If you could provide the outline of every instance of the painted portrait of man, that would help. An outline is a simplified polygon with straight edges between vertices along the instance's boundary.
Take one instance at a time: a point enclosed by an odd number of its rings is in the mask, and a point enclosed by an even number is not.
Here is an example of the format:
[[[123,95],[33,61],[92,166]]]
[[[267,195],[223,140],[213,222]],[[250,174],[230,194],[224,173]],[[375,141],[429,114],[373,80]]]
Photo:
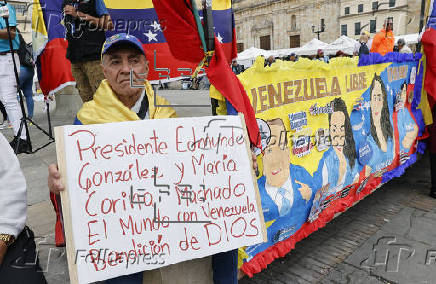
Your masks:
[[[289,214],[294,203],[310,200],[312,195],[312,189],[305,183],[300,180],[294,179],[294,183],[291,177],[292,176],[290,164],[290,152],[284,124],[281,119],[275,119],[267,121],[267,123],[270,128],[271,136],[264,151],[263,160],[263,174],[265,178],[265,190],[277,206],[278,214],[281,217]]]

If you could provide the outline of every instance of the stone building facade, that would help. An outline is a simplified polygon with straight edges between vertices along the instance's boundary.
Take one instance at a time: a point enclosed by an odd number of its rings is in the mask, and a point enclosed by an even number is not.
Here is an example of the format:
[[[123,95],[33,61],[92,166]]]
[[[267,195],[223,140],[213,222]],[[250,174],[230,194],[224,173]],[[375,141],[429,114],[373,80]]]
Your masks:
[[[419,25],[421,1],[415,0],[389,0],[385,1],[365,0],[346,0],[341,1],[339,21],[341,26],[340,30],[341,34],[354,38],[358,38],[361,30],[365,30],[370,32],[372,36],[381,29],[382,29],[385,19],[392,18],[394,24],[393,29],[394,35],[401,35],[414,33],[418,33]]]
[[[16,12],[17,20],[17,26],[26,42],[28,43],[32,41],[31,12],[32,14],[32,0],[11,0],[7,2],[14,6]]]
[[[339,9],[340,5],[339,0],[311,1],[300,0],[241,0],[232,2],[235,16],[236,34],[239,43],[238,48],[243,49],[253,47],[268,49],[276,49],[293,47],[297,47],[309,41],[313,38],[318,36],[311,30],[314,25],[314,31],[320,30],[323,22],[325,31],[319,34],[320,40],[325,42],[334,41],[339,33]]]
[[[353,38],[358,38],[361,30],[379,31],[387,17],[392,17],[394,21],[394,33],[398,35],[418,32],[420,12],[420,0],[314,0],[233,0],[233,6],[239,52],[250,47],[254,47],[266,49],[278,49],[302,46],[312,39],[318,37],[317,31],[323,30],[319,35],[319,40],[330,43],[343,34]],[[359,33],[355,34],[357,28]],[[373,6],[378,8],[373,10]]]

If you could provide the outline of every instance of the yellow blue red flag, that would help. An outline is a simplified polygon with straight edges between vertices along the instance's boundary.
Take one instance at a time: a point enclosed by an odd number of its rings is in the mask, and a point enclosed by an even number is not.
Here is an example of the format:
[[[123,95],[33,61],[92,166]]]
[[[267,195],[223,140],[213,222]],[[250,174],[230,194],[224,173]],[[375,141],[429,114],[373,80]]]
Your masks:
[[[66,51],[68,44],[65,38],[65,30],[62,24],[62,1],[52,0],[33,0],[32,24],[33,40],[33,47],[35,51],[38,78],[42,92],[46,96],[55,92],[61,89],[67,85],[75,84],[71,71],[71,65],[70,61],[66,59]]]
[[[148,79],[152,81],[159,80],[163,82],[179,79],[183,76],[192,74],[197,66],[199,62],[195,63],[178,60],[172,56],[166,39],[162,30],[164,25],[159,18],[154,8],[152,0],[123,1],[117,0],[104,0],[114,25],[114,30],[109,32],[108,35],[121,32],[135,35],[143,43],[150,68]],[[234,25],[233,14],[230,0],[214,0],[212,3],[213,17],[216,37],[221,43],[228,61],[230,62],[232,58],[236,57],[236,44],[234,36]],[[182,46],[185,43],[181,41]]]

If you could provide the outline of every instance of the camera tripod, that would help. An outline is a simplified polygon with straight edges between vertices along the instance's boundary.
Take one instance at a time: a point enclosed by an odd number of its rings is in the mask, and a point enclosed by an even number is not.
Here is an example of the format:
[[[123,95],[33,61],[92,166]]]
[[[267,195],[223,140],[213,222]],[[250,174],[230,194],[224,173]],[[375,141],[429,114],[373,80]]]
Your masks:
[[[48,123],[49,131],[47,132],[32,120],[27,115],[24,105],[24,97],[22,91],[20,87],[20,83],[18,71],[15,58],[15,52],[13,48],[12,38],[11,33],[9,22],[9,16],[3,17],[5,21],[8,34],[8,38],[14,69],[14,73],[16,81],[20,107],[22,114],[22,116],[19,129],[15,138],[17,140],[14,151],[17,155],[21,141],[20,137],[24,127],[26,133],[26,140],[29,146],[29,151],[22,152],[28,154],[32,154],[44,148],[53,142],[54,142],[54,138],[52,132],[49,103],[46,101]],[[35,150],[32,150],[32,145],[29,131],[28,122],[32,123],[36,127],[46,135],[50,139],[47,143],[40,147]],[[7,6],[7,0],[3,0],[3,6]],[[17,34],[14,36],[18,36]]]

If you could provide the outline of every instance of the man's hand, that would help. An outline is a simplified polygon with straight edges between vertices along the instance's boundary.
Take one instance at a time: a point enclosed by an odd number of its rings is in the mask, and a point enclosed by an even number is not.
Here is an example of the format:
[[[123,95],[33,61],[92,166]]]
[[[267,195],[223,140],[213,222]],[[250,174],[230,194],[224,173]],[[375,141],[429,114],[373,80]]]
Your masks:
[[[4,256],[5,256],[7,251],[8,247],[5,242],[4,242],[0,240],[0,265],[2,264]]]
[[[66,5],[64,8],[64,14],[66,15],[70,15],[75,18],[79,17],[78,16],[78,13],[76,8],[71,5]]]
[[[258,169],[258,165],[256,156],[252,151],[252,159],[253,169],[257,176]]]
[[[51,192],[57,195],[62,191],[64,190],[64,187],[61,181],[61,176],[59,172],[58,168],[56,164],[51,164],[48,168],[49,173],[48,180],[48,185],[50,192]]]
[[[104,15],[100,18],[91,16],[91,15],[79,11],[78,10],[77,15],[82,21],[86,21],[99,29],[105,30],[111,30],[113,29],[113,25],[109,15]]]
[[[308,185],[298,181],[294,181],[298,184],[300,184],[300,188],[297,190],[299,190],[301,194],[303,199],[307,201],[309,201],[311,197],[312,193],[312,190]]]

